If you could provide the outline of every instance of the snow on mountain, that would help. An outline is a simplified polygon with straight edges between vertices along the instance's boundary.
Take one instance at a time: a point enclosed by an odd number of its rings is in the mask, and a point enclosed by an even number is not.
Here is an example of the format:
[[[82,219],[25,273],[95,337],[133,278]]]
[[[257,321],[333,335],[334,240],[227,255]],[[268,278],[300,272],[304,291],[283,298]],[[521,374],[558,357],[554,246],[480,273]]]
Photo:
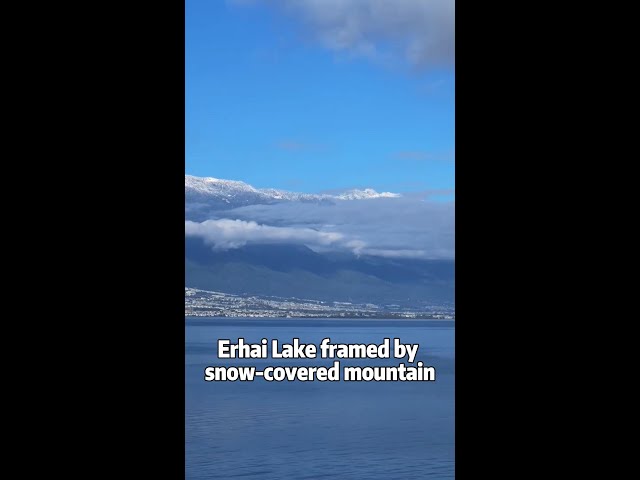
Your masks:
[[[372,189],[359,190],[355,189],[336,194],[312,194],[292,192],[274,189],[258,189],[244,182],[207,177],[207,178],[185,175],[185,199],[190,203],[202,203],[212,206],[231,208],[244,205],[261,204],[288,201],[313,202],[363,200],[381,198],[391,198],[400,197],[398,193],[383,192],[379,193]]]
[[[342,200],[358,200],[378,198],[393,198],[402,196],[396,193],[387,192],[383,192],[379,193],[372,189],[368,189],[360,190],[356,189],[347,191],[333,197],[334,198]]]

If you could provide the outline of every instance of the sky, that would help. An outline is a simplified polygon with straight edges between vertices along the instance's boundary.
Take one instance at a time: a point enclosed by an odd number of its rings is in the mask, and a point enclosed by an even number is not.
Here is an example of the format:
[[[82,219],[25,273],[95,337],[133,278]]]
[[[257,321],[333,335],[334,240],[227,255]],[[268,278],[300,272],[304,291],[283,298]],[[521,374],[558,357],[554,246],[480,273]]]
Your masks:
[[[186,174],[244,181],[258,188],[274,188],[313,193],[365,187],[394,192],[442,191],[447,200],[452,199],[455,165],[454,1],[445,0],[186,0],[186,93],[185,158]]]

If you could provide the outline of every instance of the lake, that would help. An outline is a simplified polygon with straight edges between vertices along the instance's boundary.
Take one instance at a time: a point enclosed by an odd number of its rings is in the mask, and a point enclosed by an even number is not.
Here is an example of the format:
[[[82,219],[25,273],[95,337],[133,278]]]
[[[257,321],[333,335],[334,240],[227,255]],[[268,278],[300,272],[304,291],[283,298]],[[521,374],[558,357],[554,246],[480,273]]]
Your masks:
[[[203,318],[186,318],[185,379],[186,478],[190,480],[246,478],[267,479],[315,479],[334,477],[340,479],[442,479],[454,477],[455,450],[454,421],[454,358],[454,321],[319,319],[275,319]],[[217,359],[217,339],[228,339],[235,343],[240,336],[248,343],[258,343],[265,338],[287,343],[298,337],[301,342],[319,344],[323,338],[330,337],[332,343],[382,343],[384,338],[400,338],[403,343],[420,344],[416,360],[436,369],[436,380],[432,382],[274,382],[268,382],[260,378],[250,382],[204,382],[204,369],[208,366],[257,366],[260,370],[269,365],[295,366],[332,365],[333,359]],[[391,359],[341,361],[341,365],[396,365],[407,360]]]

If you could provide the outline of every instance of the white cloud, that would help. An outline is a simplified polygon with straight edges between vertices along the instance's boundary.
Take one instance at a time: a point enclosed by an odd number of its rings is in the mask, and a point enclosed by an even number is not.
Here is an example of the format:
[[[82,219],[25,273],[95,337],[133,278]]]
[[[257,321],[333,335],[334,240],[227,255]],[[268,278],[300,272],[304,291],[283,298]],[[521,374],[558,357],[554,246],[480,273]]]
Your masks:
[[[190,221],[185,222],[185,235],[203,237],[212,247],[220,249],[237,248],[250,243],[288,243],[303,244],[317,251],[346,251],[359,255],[367,255],[394,258],[416,258],[431,259],[454,258],[455,242],[455,207],[453,202],[432,202],[410,197],[383,198],[360,201],[325,203],[285,202],[268,205],[253,205],[210,213],[214,217],[201,223]]]
[[[185,235],[204,239],[206,243],[217,249],[227,249],[241,247],[249,243],[298,243],[310,246],[329,246],[343,240],[344,236],[340,233],[319,231],[309,228],[278,227],[259,224],[253,221],[245,221],[237,219],[218,219],[216,220],[207,220],[201,223],[190,221],[185,221]]]
[[[426,253],[424,250],[406,250],[398,249],[400,250],[378,249],[368,249],[364,248],[359,253],[361,254],[374,256],[378,256],[390,258],[420,258],[425,257]]]
[[[275,0],[264,3],[276,5],[291,14],[304,24],[306,32],[326,48],[338,52],[343,52],[379,60],[389,56],[393,57],[399,55],[409,64],[418,67],[453,65],[455,56],[455,0]],[[232,2],[238,4],[261,3],[256,0],[252,2]]]

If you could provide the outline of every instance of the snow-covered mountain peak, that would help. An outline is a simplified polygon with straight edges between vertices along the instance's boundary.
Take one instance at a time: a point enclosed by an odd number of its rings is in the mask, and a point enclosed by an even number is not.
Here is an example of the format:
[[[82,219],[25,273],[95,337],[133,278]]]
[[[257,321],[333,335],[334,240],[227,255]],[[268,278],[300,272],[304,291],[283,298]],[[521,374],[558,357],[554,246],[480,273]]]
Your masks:
[[[265,189],[258,189],[244,182],[240,181],[219,179],[211,177],[200,177],[185,175],[185,199],[191,203],[201,203],[226,208],[232,208],[245,205],[260,204],[288,201],[317,202],[363,200],[381,198],[393,198],[402,196],[396,193],[384,192],[380,193],[370,188],[361,190],[356,189],[334,194],[313,194],[293,192],[269,188]]]
[[[219,179],[211,177],[197,177],[189,175],[185,175],[185,190],[191,190],[199,192],[215,194],[223,192],[229,192],[229,193],[242,191],[247,192],[255,192],[258,190],[246,183],[241,181]]]
[[[373,189],[367,188],[368,189],[360,190],[356,189],[345,192],[334,197],[342,200],[358,200],[378,198],[394,198],[402,196],[396,193],[387,192],[383,192],[379,193]]]

